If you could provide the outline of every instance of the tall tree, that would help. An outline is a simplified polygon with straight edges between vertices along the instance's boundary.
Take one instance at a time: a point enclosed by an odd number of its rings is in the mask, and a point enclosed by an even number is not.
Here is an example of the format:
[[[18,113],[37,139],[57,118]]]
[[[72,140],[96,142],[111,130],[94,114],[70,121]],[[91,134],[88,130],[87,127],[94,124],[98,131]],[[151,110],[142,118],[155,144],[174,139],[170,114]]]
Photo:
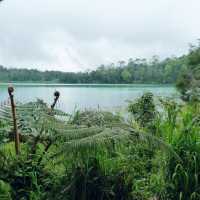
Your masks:
[[[188,65],[187,69],[183,72],[177,81],[177,87],[181,93],[182,95],[183,100],[189,101],[193,101],[200,100],[200,40],[199,43],[197,46],[191,46],[190,51],[188,57],[187,65]]]

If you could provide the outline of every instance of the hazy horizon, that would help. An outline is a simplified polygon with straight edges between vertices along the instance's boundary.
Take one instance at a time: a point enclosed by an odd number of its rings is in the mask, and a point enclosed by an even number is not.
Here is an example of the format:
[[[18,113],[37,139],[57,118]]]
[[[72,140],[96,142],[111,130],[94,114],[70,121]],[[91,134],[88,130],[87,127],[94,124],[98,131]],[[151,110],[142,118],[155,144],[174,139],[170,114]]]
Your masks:
[[[72,72],[91,70],[102,64],[116,63],[118,61],[122,60],[126,61],[130,58],[145,58],[150,59],[153,55],[157,55],[162,59],[172,56],[180,56],[187,53],[191,42],[195,44],[199,37],[200,29],[199,14],[200,1],[196,0],[156,0],[152,1],[142,0],[138,1],[134,0],[120,0],[116,1],[112,0],[108,1],[104,0],[100,1],[95,0],[91,1],[87,0],[60,0],[56,1],[50,0],[29,0],[28,2],[24,0],[4,0],[0,6],[0,64],[7,67],[30,68],[41,70],[48,70]]]

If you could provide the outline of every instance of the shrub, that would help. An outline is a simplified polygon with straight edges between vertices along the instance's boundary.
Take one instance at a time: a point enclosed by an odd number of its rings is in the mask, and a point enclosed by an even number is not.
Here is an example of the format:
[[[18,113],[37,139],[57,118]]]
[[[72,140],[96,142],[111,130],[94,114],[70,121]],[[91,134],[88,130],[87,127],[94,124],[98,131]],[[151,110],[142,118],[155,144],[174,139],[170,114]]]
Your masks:
[[[140,126],[148,129],[153,131],[154,129],[154,120],[155,120],[157,115],[156,108],[154,103],[153,94],[148,92],[148,93],[143,94],[142,97],[133,102],[130,102],[128,106],[128,110],[133,116],[136,122],[138,122]]]

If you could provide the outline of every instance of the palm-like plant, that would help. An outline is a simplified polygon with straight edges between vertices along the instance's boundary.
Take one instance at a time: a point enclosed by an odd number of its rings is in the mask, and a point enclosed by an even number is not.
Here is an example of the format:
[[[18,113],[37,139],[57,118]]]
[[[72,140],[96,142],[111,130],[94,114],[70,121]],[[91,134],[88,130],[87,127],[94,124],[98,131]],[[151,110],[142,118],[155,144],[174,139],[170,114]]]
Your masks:
[[[16,107],[17,123],[18,129],[21,136],[22,141],[27,140],[25,141],[31,140],[35,138],[46,140],[55,140],[62,139],[64,142],[63,147],[66,146],[67,148],[74,147],[72,148],[83,146],[91,146],[96,144],[105,143],[112,139],[117,139],[124,138],[128,136],[130,132],[124,129],[128,126],[122,123],[118,124],[113,124],[102,126],[93,126],[89,127],[85,125],[78,126],[67,122],[60,118],[60,116],[66,116],[66,114],[62,112],[57,110],[51,111],[45,103],[40,100],[36,101],[38,102],[33,102],[22,105],[18,104]],[[7,129],[2,129],[0,130],[6,132],[13,128],[13,124],[11,112],[11,106],[7,105],[0,108],[0,119],[8,123]]]
[[[47,104],[42,101],[41,99],[36,102],[32,102],[25,104],[17,104],[16,107],[17,122],[18,128],[22,142],[28,142],[32,145],[32,149],[36,148],[37,143],[44,143],[46,150],[53,144],[58,144],[59,148],[59,154],[69,152],[73,150],[77,151],[81,151],[84,149],[106,146],[114,142],[131,141],[140,141],[150,142],[156,144],[157,146],[166,148],[172,152],[172,150],[169,145],[165,144],[162,140],[156,137],[151,134],[143,133],[137,130],[133,129],[130,125],[126,123],[122,120],[115,120],[109,123],[101,123],[97,125],[92,125],[88,127],[87,123],[79,125],[67,121],[65,117],[67,114],[61,111],[57,110],[52,110],[48,108]],[[5,105],[0,108],[0,120],[6,121],[7,125],[6,128],[0,128],[0,132],[2,132],[6,135],[12,135],[12,130],[13,124],[10,105]],[[94,115],[98,115],[97,111]],[[99,112],[100,116],[103,114]],[[62,143],[62,146],[59,145]]]

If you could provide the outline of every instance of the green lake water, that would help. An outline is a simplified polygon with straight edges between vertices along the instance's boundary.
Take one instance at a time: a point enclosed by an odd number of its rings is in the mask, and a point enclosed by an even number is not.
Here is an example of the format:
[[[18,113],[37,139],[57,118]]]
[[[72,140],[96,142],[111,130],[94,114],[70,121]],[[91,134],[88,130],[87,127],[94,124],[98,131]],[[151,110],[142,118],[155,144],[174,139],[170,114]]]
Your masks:
[[[57,89],[61,95],[58,103],[56,107],[64,111],[71,113],[76,109],[84,110],[85,109],[95,109],[100,108],[106,110],[111,110],[123,108],[127,105],[127,100],[131,100],[135,99],[140,96],[145,92],[152,92],[155,96],[174,97],[178,95],[175,87],[166,85],[157,85],[135,84],[127,84],[119,85],[107,84],[103,85],[93,84],[46,84],[14,84],[15,90],[14,94],[16,101],[23,102],[35,101],[38,98],[43,100],[49,104],[51,104],[53,100],[53,94]],[[8,84],[0,84],[0,103],[8,101],[8,97],[7,88]]]

